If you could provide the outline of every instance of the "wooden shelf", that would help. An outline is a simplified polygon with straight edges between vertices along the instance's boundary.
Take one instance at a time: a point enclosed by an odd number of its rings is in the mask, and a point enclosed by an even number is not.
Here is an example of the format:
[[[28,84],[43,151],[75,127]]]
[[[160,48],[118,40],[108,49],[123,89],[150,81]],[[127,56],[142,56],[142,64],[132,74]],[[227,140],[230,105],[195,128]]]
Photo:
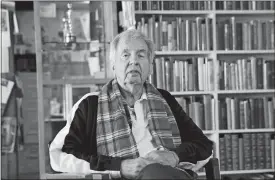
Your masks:
[[[275,89],[255,89],[253,90],[219,90],[217,93],[221,95],[234,94],[261,94],[266,93],[264,94],[269,93],[275,93]]]
[[[67,121],[63,118],[47,118],[46,117],[45,122],[65,122]]]
[[[275,50],[218,50],[215,52],[219,55],[225,55],[240,54],[252,54],[250,55],[257,54],[274,54],[275,52]]]
[[[215,11],[209,10],[142,10],[138,11],[135,11],[135,14],[138,15],[154,14],[169,15],[204,15],[213,13]]]
[[[275,170],[275,169],[256,169],[252,170],[242,170],[226,171],[221,171],[221,175],[228,175],[233,174],[231,175],[240,174],[250,174],[263,173],[274,172]]]
[[[218,130],[219,133],[222,134],[239,133],[262,133],[275,132],[275,128],[268,128],[264,129],[242,129],[226,130]]]
[[[172,94],[170,95],[177,96],[192,95],[205,95],[210,94],[211,95],[215,92],[213,91],[182,91],[180,92],[169,92]]]
[[[232,15],[274,15],[274,10],[217,10],[213,12],[217,14],[218,15],[227,15],[225,16]]]
[[[65,79],[49,80],[44,80],[44,85],[58,85],[73,84],[77,85],[82,84],[103,84],[107,83],[107,82],[112,79],[97,79],[90,77],[92,78],[81,77],[83,78],[71,78]]]
[[[158,56],[170,56],[185,55],[207,55],[212,53],[214,51],[155,51],[155,55]]]
[[[206,134],[213,134],[217,131],[213,130],[203,130],[203,133]]]

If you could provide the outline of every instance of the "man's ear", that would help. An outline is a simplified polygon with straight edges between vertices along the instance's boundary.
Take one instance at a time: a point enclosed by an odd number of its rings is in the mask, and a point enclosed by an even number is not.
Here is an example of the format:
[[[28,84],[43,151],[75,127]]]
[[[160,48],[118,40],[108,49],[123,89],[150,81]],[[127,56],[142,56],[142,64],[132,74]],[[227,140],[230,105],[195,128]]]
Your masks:
[[[154,62],[150,63],[149,68],[149,75],[153,74],[153,63]]]

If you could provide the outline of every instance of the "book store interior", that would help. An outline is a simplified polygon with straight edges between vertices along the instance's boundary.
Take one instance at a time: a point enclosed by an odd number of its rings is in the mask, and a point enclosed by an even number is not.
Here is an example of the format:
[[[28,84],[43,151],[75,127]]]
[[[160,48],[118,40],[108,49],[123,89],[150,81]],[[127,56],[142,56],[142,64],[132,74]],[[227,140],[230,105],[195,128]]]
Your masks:
[[[275,170],[275,0],[265,1],[261,0],[237,1],[230,0],[130,1],[82,1],[19,1],[3,0],[1,4],[1,169],[1,179],[163,179],[209,179],[233,180],[256,179],[274,179]]]

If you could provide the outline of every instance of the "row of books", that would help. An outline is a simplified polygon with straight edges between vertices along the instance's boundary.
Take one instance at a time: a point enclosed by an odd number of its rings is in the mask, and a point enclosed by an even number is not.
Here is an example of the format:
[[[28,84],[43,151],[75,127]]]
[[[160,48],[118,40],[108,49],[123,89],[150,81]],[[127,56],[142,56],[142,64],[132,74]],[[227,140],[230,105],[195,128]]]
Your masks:
[[[233,176],[229,175],[223,175],[222,179],[225,180],[273,180],[274,178],[274,173],[270,172],[269,173],[265,173],[249,174],[245,174],[239,175],[239,177],[237,179]]]
[[[275,49],[274,34],[275,20],[252,20],[245,22],[239,22],[234,16],[224,21],[219,21],[217,24],[217,46],[219,50],[262,50]]]
[[[153,66],[154,70],[153,74],[149,76],[149,82],[155,85],[155,87],[168,90],[169,91],[173,91],[177,92],[182,91],[201,91],[214,90],[214,67],[213,60],[209,58],[205,57],[194,57],[187,59],[177,60],[179,59],[172,59],[172,57],[166,58],[168,57],[159,57],[155,58]]]
[[[184,50],[188,51],[193,50],[213,50],[213,30],[212,19],[207,17],[197,17],[194,19],[183,19],[182,17],[178,17],[170,19],[164,19],[161,14],[158,16],[154,15],[146,20],[143,16],[137,23],[136,28],[142,32],[151,39],[152,39],[155,44],[155,49],[159,51],[171,51]]]
[[[181,97],[177,97],[175,98],[181,106],[183,109],[196,124],[199,127],[203,130],[210,130],[214,129],[214,108],[215,110],[214,103],[214,99],[209,95],[204,95],[200,97],[191,97],[187,98]]]
[[[243,129],[266,128],[275,128],[274,124],[275,110],[275,98],[270,97],[256,98],[258,97],[245,99],[246,98],[235,98],[228,97],[219,99],[218,103],[219,107],[219,129]]]
[[[267,60],[260,57],[250,57],[246,59],[240,59],[233,61],[219,61],[219,65],[220,71],[219,78],[220,90],[235,90],[258,89],[275,89],[275,60]]]
[[[227,0],[223,1],[216,1],[216,9],[219,10],[270,10],[275,9],[275,5],[274,1],[265,1],[261,0],[255,1],[256,0],[244,1],[230,1]]]
[[[135,1],[135,10],[212,10],[213,8],[213,2],[211,1]],[[270,10],[275,9],[275,5],[274,1],[264,1],[260,0],[256,1],[231,1],[225,0],[227,1],[216,1],[215,3],[217,11],[218,10]]]
[[[135,10],[211,10],[213,6],[212,3],[213,5],[212,1],[150,1],[146,0],[148,1],[135,1]]]
[[[242,170],[263,169],[269,169],[274,168],[275,152],[275,142],[274,138],[275,134],[263,133],[253,133],[251,134],[228,134],[220,135],[219,140],[220,163],[220,167],[221,171],[227,170]]]

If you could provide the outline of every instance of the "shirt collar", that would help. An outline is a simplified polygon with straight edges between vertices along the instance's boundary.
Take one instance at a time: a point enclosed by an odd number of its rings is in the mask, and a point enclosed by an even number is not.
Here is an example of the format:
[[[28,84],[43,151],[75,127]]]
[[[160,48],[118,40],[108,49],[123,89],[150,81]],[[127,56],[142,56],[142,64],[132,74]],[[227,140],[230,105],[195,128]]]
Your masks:
[[[140,100],[147,100],[147,97],[145,88],[143,88],[143,92],[141,96]]]

